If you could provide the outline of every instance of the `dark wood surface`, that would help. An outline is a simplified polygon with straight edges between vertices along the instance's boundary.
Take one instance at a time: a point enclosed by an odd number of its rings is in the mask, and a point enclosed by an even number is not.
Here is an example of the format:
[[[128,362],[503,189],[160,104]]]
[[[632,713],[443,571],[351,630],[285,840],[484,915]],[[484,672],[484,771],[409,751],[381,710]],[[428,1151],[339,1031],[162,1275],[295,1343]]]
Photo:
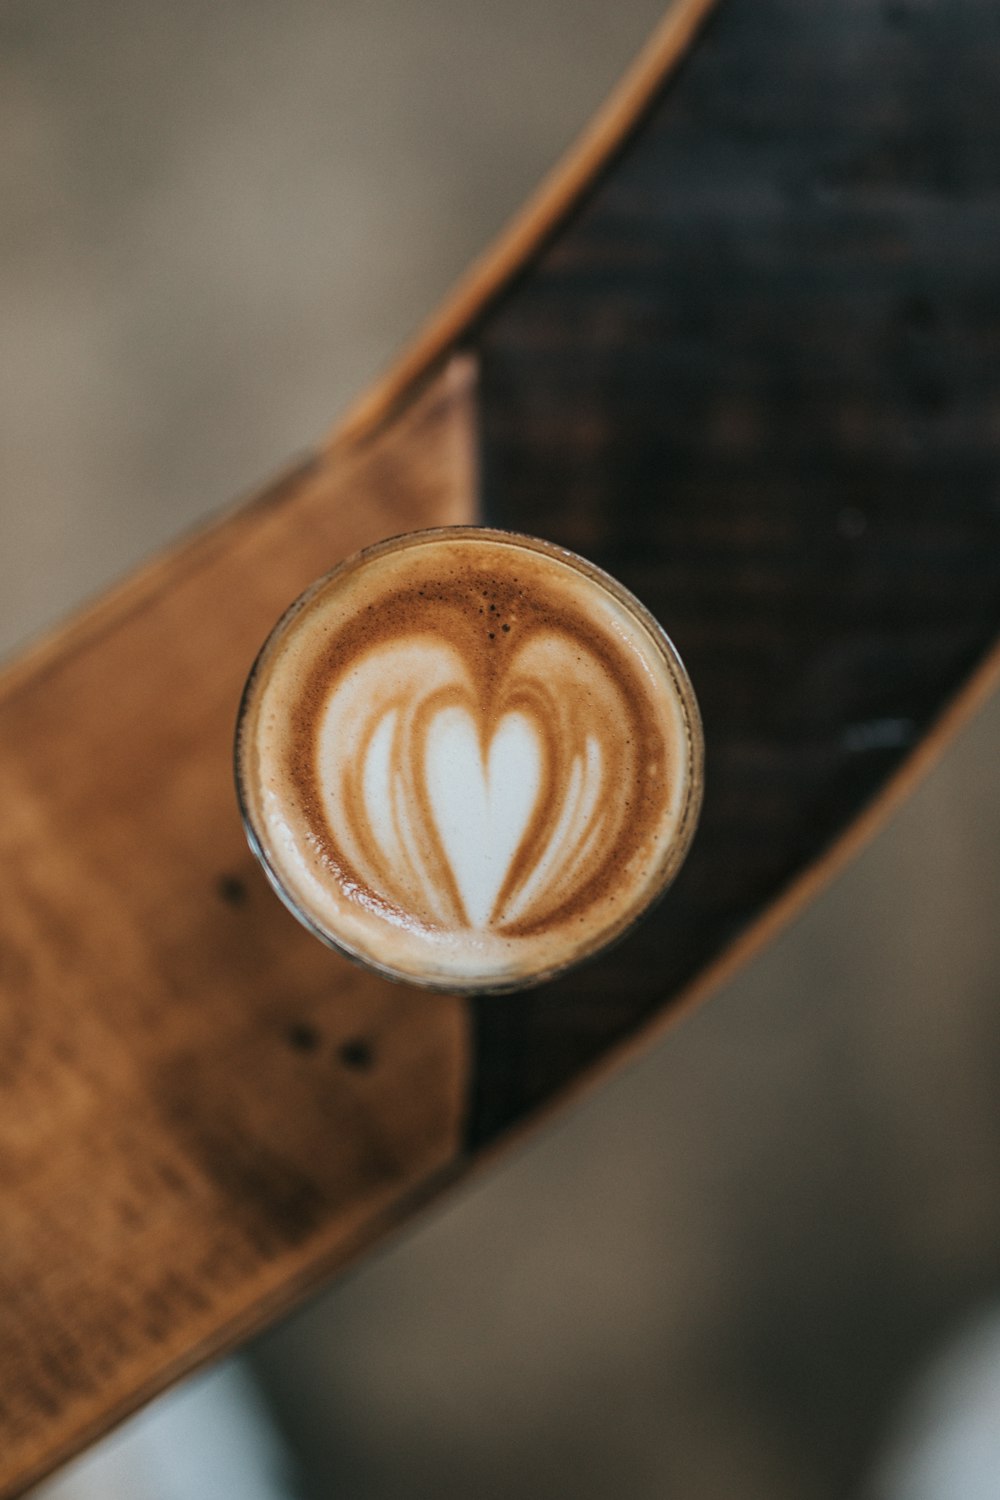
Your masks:
[[[1000,19],[986,3],[846,7],[831,0],[723,0],[673,81],[665,76],[707,11],[705,0],[681,0],[679,17],[573,172],[330,445],[258,501],[164,558],[8,672],[0,695],[2,1076],[0,1080],[0,1494],[11,1494],[182,1373],[272,1318],[410,1214],[518,1121],[653,1032],[726,966],[742,961],[854,848],[853,819],[906,787],[895,773],[947,737],[938,720],[1000,631],[1000,318],[993,225],[1000,220],[1000,123],[994,90]],[[606,958],[537,993],[466,1005],[367,978],[309,938],[269,893],[241,838],[231,784],[230,741],[240,687],[254,652],[282,607],[312,578],[358,546],[407,527],[470,519],[481,518],[549,536],[609,566],[657,612],[685,656],[703,705],[709,758],[704,823],[684,875],[648,922]]]
[[[476,1006],[477,1084],[470,1136],[477,1143],[536,1103],[674,996],[836,837],[926,733],[942,705],[1000,632],[1000,287],[995,230],[1000,221],[1000,11],[990,4],[845,6],[832,0],[724,0],[633,146],[475,338],[482,361],[483,489],[486,519],[553,538],[593,558],[629,585],[660,618],[685,658],[703,708],[707,748],[705,809],[695,848],[673,891],[642,928],[602,961],[506,1006]]]

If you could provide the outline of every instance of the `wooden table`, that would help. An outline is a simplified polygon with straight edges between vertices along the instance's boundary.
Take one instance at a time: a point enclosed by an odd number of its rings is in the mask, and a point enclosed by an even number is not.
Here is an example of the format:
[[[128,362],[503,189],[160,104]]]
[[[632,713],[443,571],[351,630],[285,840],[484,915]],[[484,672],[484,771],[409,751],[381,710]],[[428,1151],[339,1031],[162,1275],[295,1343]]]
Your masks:
[[[898,0],[858,12],[820,0],[681,0],[581,145],[390,374],[316,453],[232,514],[160,558],[7,671],[0,700],[0,1033],[0,1280],[0,1495],[13,1495],[184,1373],[278,1316],[574,1089],[594,1082],[742,964],[847,860],[1000,678],[1000,310],[995,235],[1000,199],[1000,121],[995,82],[1000,30],[989,0],[929,9]],[[703,704],[708,751],[706,812],[694,852],[670,899],[618,950],[574,975],[523,996],[480,1002],[415,993],[355,970],[305,935],[268,890],[243,841],[231,786],[231,731],[244,674],[274,618],[308,581],[356,548],[402,529],[474,518],[550,536],[609,567],[652,607],[680,646]]]

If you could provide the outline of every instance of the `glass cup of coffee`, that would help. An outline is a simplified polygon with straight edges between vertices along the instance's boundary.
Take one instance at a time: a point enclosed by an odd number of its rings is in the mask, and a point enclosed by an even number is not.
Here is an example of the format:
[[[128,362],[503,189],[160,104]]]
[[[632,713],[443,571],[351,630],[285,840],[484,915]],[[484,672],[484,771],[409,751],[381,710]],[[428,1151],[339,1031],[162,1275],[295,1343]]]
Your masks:
[[[663,893],[685,859],[701,806],[704,745],[697,702],[677,652],[653,616],[625,588],[596,566],[547,541],[482,527],[459,526],[416,532],[388,540],[351,557],[307,590],[280,619],[253,665],[240,708],[236,742],[236,784],[247,837],[277,893],[300,921],[326,943],[392,979],[454,992],[500,992],[535,985],[620,939]]]

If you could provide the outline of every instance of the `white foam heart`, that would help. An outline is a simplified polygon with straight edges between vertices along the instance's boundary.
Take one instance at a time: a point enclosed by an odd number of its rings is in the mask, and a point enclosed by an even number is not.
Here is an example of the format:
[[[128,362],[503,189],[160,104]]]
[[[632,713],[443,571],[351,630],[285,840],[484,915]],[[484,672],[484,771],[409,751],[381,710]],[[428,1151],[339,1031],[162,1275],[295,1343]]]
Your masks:
[[[428,729],[425,751],[425,781],[435,824],[471,927],[481,929],[487,926],[537,802],[542,776],[542,753],[537,733],[527,716],[513,711],[500,720],[484,760],[478,732],[470,712],[452,705],[436,714]]]
[[[534,711],[512,709],[502,716],[488,745],[482,744],[478,697],[461,653],[430,635],[374,647],[341,679],[324,712],[316,755],[326,821],[337,853],[349,871],[349,894],[360,906],[371,900],[388,921],[406,923],[411,912],[441,931],[467,929],[477,936],[534,918],[572,898],[597,847],[615,837],[632,772],[611,783],[600,735],[624,713],[618,690],[574,643],[548,634],[529,641],[508,666],[509,683],[534,685]],[[520,869],[504,892],[518,848],[535,819],[539,836],[530,868]],[[543,730],[576,736],[552,761]],[[560,718],[560,694],[578,705],[572,727]],[[548,683],[560,685],[546,707]],[[581,726],[581,704],[594,710]],[[546,807],[538,807],[543,781],[546,785]]]

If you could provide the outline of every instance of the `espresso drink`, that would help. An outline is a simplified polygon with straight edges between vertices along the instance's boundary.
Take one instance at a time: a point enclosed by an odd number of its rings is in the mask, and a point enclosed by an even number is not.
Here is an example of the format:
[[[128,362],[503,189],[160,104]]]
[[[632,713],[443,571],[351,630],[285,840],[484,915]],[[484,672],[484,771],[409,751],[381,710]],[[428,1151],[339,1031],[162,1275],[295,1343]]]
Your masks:
[[[400,537],[350,559],[303,595],[277,626],[254,667],[244,698],[236,743],[241,806],[251,841],[283,899],[320,937],[393,977],[454,990],[510,989],[536,982],[596,950],[621,933],[664,888],[682,860],[696,821],[701,789],[701,732],[691,687],[671,644],[646,610],[606,574],[551,544],[488,529],[455,527]]]

